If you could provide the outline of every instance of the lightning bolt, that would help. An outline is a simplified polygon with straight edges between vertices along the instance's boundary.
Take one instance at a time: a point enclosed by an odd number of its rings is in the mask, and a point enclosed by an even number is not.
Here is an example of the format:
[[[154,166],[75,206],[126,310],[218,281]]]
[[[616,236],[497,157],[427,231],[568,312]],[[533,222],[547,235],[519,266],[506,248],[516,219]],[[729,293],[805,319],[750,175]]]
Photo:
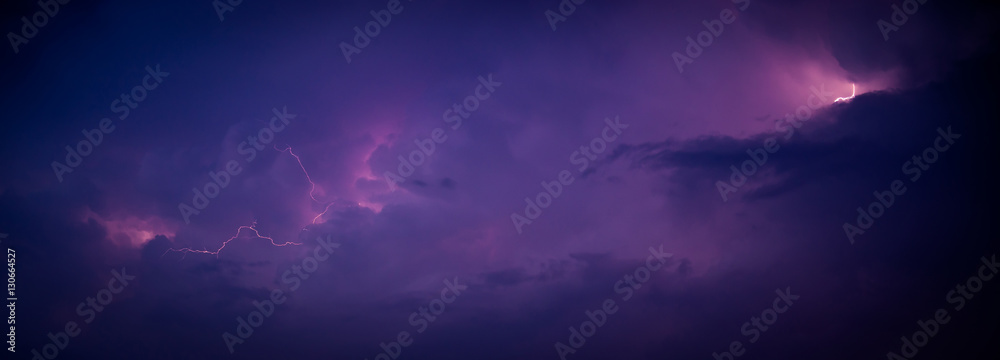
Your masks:
[[[307,180],[311,185],[311,187],[309,195],[312,200],[318,203],[323,203],[313,195],[316,185],[302,163],[301,158],[292,151],[291,146],[285,145],[287,146],[284,150],[280,149],[279,150],[277,146],[273,147],[280,152],[287,152],[295,158],[301,169],[305,175]],[[310,224],[315,224],[317,220],[318,220],[329,211],[330,206],[334,203],[331,201],[325,206],[324,211],[316,215],[313,219]]]
[[[852,95],[848,97],[839,97],[836,99],[835,99],[834,103],[841,101],[846,101],[854,98],[856,93],[856,88],[855,84],[852,83]]]
[[[181,259],[182,261],[188,253],[195,253],[215,255],[217,258],[222,250],[232,241],[238,238],[243,229],[247,229],[253,232],[253,235],[257,238],[269,240],[274,246],[301,245],[301,243],[287,242],[280,244],[270,237],[262,236],[256,228],[258,223],[255,221],[252,225],[248,226],[244,225],[239,227],[236,234],[224,242],[219,248],[214,251],[210,251],[206,249],[199,250],[195,249],[187,248],[176,249],[172,248],[168,249],[161,257],[170,252],[181,252],[185,254]],[[317,186],[302,163],[301,158],[291,150],[291,145],[284,149],[280,149],[276,146],[273,147],[280,152],[286,152],[295,158],[311,187],[309,193],[310,198],[317,203],[323,203],[315,197],[314,193]],[[310,224],[315,224],[317,220],[327,213],[334,202],[330,201],[325,207],[324,211],[316,215],[313,219]]]
[[[228,244],[230,242],[238,238],[243,229],[247,229],[253,232],[253,236],[257,238],[269,240],[274,245],[280,247],[290,245],[301,245],[301,243],[287,242],[280,244],[276,243],[272,237],[262,236],[256,228],[257,224],[255,221],[252,225],[248,226],[244,225],[239,227],[236,234],[232,237],[228,239],[215,251],[199,250],[189,248],[175,249],[171,248],[166,251],[161,257],[167,253],[172,252],[183,252],[185,257],[187,253],[196,253],[216,255],[217,259],[220,253]]]
[[[287,146],[284,150],[280,149],[275,145],[274,148],[281,152],[288,152],[291,156],[295,158],[298,164],[305,175],[307,180],[311,184],[311,188],[309,193],[310,197],[313,201],[320,202],[313,194],[315,190],[316,186],[311,177],[307,171],[302,163],[301,158],[292,151],[291,146]]]

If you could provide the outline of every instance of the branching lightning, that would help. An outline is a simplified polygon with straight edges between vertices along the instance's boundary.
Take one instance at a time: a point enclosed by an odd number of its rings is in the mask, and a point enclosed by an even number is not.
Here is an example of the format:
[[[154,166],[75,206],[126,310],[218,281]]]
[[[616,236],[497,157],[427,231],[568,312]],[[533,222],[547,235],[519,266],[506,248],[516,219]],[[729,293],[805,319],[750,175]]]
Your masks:
[[[217,258],[222,250],[232,241],[238,238],[243,229],[247,229],[253,232],[253,236],[257,238],[269,240],[273,246],[301,245],[301,243],[289,242],[277,243],[270,237],[262,236],[256,228],[258,223],[255,221],[251,226],[240,226],[234,236],[226,240],[219,248],[214,251],[210,251],[206,249],[199,250],[195,249],[187,248],[176,249],[172,248],[168,249],[161,257],[170,252],[181,252],[185,255],[180,259],[183,260],[188,253],[195,253],[215,255]],[[291,156],[295,158],[311,187],[309,193],[310,198],[317,203],[323,203],[315,197],[314,193],[317,186],[302,163],[301,158],[293,152],[289,145],[284,149],[279,149],[276,145],[274,148],[280,152],[288,152]],[[335,202],[330,202],[325,207],[324,211],[316,215],[310,224],[315,224],[318,219],[328,212],[330,207]]]
[[[848,97],[839,97],[836,99],[835,99],[834,103],[842,101],[846,101],[854,98],[856,93],[856,85],[854,84],[852,84],[852,95]]]
[[[237,229],[237,233],[232,237],[228,239],[215,251],[199,250],[189,248],[175,249],[172,248],[167,250],[161,257],[167,253],[172,252],[182,252],[186,255],[188,253],[198,253],[215,255],[218,259],[219,254],[228,244],[230,242],[238,238],[243,229],[247,229],[253,232],[253,235],[257,238],[269,240],[273,245],[281,247],[281,246],[294,245],[301,245],[301,243],[287,242],[280,244],[276,243],[273,238],[260,235],[259,231],[256,229],[257,223],[255,222],[249,226],[241,226]]]

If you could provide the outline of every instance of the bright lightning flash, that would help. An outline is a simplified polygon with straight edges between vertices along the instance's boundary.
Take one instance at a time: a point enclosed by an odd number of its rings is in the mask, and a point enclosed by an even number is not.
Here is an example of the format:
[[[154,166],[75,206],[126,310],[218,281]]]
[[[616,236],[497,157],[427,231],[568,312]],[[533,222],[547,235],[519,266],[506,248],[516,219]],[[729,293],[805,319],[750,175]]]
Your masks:
[[[848,97],[839,97],[836,99],[835,99],[834,103],[842,101],[846,101],[854,98],[856,93],[856,85],[854,84],[852,84],[852,95]]]

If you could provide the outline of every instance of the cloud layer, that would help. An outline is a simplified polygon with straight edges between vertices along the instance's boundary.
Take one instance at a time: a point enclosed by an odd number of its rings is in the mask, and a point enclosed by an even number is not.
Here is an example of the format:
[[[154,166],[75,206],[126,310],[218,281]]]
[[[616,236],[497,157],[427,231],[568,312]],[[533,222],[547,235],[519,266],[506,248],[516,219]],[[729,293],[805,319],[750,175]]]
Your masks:
[[[995,358],[998,285],[989,283],[957,311],[948,292],[974,274],[997,249],[991,233],[997,194],[992,190],[998,48],[995,4],[926,2],[885,40],[876,22],[891,19],[895,2],[738,1],[631,3],[566,1],[575,9],[552,28],[545,11],[561,11],[559,2],[507,2],[401,1],[401,10],[347,63],[342,49],[385,3],[238,4],[220,20],[210,3],[140,5],[117,1],[65,5],[17,54],[5,52],[0,101],[7,112],[0,157],[0,232],[10,234],[1,244],[17,251],[18,318],[17,355],[29,359],[71,320],[81,325],[60,358],[218,359],[339,358],[374,359],[405,330],[413,343],[400,349],[403,358],[559,359],[558,342],[571,347],[565,359],[653,358],[710,358],[739,340],[749,357],[832,359],[887,356],[941,307],[954,318],[919,353],[921,357]],[[844,229],[899,178],[908,188],[851,243]],[[117,126],[60,181],[52,169],[107,117]],[[99,293],[122,267],[136,278],[87,324],[78,306]],[[150,65],[170,74],[121,120],[113,102],[142,82]],[[286,297],[250,336],[229,347],[225,339],[277,289]],[[941,128],[961,135],[912,181],[905,163],[934,145]],[[754,342],[744,326],[776,305],[777,289],[800,296]],[[718,186],[769,143],[778,146],[724,201]],[[572,346],[572,335],[609,298],[619,307],[583,346]],[[716,19],[725,27],[679,72],[674,53],[687,55],[688,38],[711,33]],[[240,166],[203,208],[194,199],[232,163]],[[15,32],[38,7],[5,5],[5,26]],[[455,280],[466,288],[435,317],[433,304]],[[414,169],[403,182],[389,186],[386,173],[400,174],[401,162]],[[551,199],[536,218],[525,213],[541,193]],[[651,250],[673,254],[654,271]],[[290,115],[279,132],[272,119],[285,108]],[[186,222],[180,203],[200,208]],[[511,214],[525,215],[531,222],[518,228]],[[736,16],[726,25],[718,19],[727,8]]]

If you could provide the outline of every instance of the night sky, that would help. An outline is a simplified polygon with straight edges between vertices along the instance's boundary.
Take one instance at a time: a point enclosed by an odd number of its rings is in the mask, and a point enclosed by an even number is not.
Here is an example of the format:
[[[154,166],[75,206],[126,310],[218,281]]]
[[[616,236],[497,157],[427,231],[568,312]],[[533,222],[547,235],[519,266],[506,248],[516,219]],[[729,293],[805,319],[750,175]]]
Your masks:
[[[4,359],[562,359],[890,359],[1000,359],[1000,287],[997,237],[1000,3],[938,0],[484,1],[408,0],[263,2],[250,0],[130,1],[10,0],[0,7],[6,49],[0,49],[0,248],[8,252]]]

